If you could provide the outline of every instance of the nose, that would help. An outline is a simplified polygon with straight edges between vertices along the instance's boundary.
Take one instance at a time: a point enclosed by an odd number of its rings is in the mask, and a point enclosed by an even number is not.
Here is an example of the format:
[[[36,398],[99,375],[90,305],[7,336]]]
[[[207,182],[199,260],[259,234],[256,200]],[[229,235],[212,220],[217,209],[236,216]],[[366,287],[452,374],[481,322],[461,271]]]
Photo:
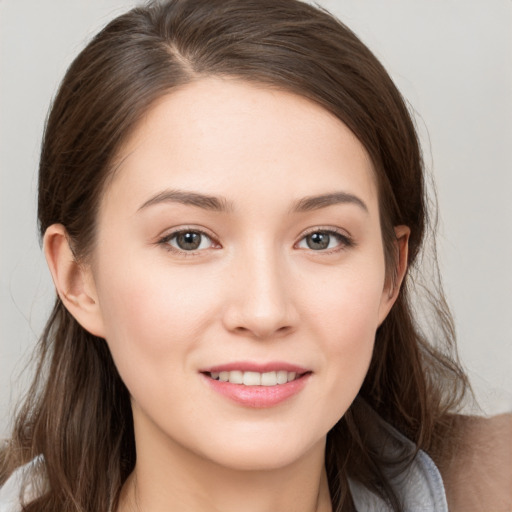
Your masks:
[[[241,335],[261,339],[266,339],[278,336],[283,336],[295,330],[299,318],[293,295],[291,282],[284,257],[280,257],[275,251],[262,249],[261,245],[258,251],[247,251],[252,253],[239,258],[231,268],[232,272],[230,277],[229,296],[223,316],[224,327],[231,332]]]

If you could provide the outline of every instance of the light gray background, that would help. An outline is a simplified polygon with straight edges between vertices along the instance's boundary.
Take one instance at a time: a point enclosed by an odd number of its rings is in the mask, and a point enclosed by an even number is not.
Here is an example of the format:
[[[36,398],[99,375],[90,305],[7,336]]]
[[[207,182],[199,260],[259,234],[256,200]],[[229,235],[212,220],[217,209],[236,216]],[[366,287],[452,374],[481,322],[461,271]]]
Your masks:
[[[436,176],[441,214],[439,246],[446,291],[456,319],[461,355],[484,409],[491,414],[512,409],[512,181],[512,0],[326,0],[319,2],[344,20],[370,47],[382,61],[418,115],[416,120],[423,140],[426,164]],[[34,345],[53,300],[53,288],[37,241],[35,205],[39,146],[48,105],[67,66],[92,35],[110,19],[136,3],[128,0],[0,0],[0,437],[6,434],[12,403],[18,398],[23,381],[19,376]]]

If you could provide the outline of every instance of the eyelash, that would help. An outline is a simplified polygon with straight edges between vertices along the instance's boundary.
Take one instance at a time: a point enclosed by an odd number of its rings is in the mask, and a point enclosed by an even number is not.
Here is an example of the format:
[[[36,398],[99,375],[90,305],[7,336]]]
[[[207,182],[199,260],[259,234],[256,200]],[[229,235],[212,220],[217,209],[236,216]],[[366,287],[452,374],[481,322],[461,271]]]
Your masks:
[[[355,246],[354,240],[345,233],[333,228],[328,228],[316,227],[302,235],[298,242],[293,246],[296,247],[309,236],[316,234],[322,234],[335,237],[339,240],[339,245],[333,248],[329,249],[314,250],[310,248],[311,252],[326,255],[332,254]],[[172,246],[169,242],[181,234],[192,233],[201,235],[209,239],[215,248],[221,247],[214,237],[201,229],[195,228],[181,228],[166,235],[157,241],[157,245],[162,245],[168,251],[186,257],[196,256],[206,249],[192,250],[188,251]]]
[[[309,249],[313,253],[317,253],[321,255],[328,255],[336,253],[350,248],[355,246],[355,242],[349,235],[342,231],[331,227],[327,228],[319,227],[315,227],[302,235],[299,241],[295,244],[296,246],[308,237],[314,234],[322,234],[329,235],[330,237],[334,236],[338,240],[339,244],[335,247],[330,249],[317,250]]]
[[[175,253],[181,256],[188,257],[197,255],[205,249],[187,251],[170,245],[170,241],[177,237],[181,234],[191,233],[198,234],[207,238],[211,241],[212,245],[220,246],[213,236],[209,234],[203,230],[196,228],[181,228],[166,235],[158,240],[157,244],[163,246],[167,251]]]

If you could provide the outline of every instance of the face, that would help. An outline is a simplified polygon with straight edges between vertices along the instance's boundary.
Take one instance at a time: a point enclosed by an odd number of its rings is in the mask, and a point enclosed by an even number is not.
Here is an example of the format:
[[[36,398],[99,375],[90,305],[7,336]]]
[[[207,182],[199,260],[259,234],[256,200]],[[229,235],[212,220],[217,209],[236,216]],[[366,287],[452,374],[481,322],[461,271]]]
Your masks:
[[[299,96],[237,81],[210,78],[193,83],[161,99],[149,112],[118,155],[121,163],[102,198],[98,221],[97,243],[89,268],[99,319],[99,334],[106,339],[121,376],[131,393],[137,442],[171,450],[178,449],[226,467],[252,469],[273,468],[290,463],[324,443],[327,432],[345,412],[357,394],[370,364],[376,329],[390,309],[393,298],[387,290],[376,186],[372,166],[366,151],[345,125],[321,107]]]

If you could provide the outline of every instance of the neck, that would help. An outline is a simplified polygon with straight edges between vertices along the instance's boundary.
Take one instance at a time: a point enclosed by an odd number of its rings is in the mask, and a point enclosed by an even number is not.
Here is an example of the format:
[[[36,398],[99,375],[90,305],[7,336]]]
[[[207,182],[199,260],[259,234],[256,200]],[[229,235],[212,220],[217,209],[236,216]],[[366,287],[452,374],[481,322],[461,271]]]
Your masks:
[[[314,446],[298,460],[279,468],[252,470],[226,467],[204,458],[175,443],[168,443],[162,448],[162,444],[149,442],[146,437],[145,443],[137,439],[137,462],[134,470],[123,487],[117,512],[166,512],[170,510],[179,510],[183,512],[240,512],[274,512],[278,510],[292,510],[296,512],[332,512],[324,461],[325,439]]]

